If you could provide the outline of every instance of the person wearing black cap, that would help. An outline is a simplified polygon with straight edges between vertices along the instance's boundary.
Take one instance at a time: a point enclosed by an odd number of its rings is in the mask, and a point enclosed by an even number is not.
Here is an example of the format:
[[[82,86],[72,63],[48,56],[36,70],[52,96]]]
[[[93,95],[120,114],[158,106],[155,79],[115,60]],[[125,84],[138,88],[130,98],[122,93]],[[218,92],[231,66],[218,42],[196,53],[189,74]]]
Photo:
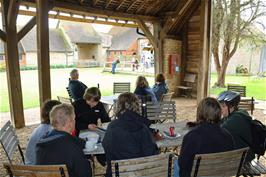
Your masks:
[[[236,149],[238,149],[250,146],[252,144],[252,140],[251,123],[252,118],[248,113],[246,110],[242,110],[238,109],[238,107],[240,100],[240,94],[237,92],[229,91],[225,91],[221,93],[220,93],[217,99],[220,103],[222,109],[222,113],[223,121],[221,125],[224,128],[229,131],[234,138],[235,144]],[[251,160],[255,158],[255,154],[250,149],[249,151],[246,158],[246,162],[250,162]]]

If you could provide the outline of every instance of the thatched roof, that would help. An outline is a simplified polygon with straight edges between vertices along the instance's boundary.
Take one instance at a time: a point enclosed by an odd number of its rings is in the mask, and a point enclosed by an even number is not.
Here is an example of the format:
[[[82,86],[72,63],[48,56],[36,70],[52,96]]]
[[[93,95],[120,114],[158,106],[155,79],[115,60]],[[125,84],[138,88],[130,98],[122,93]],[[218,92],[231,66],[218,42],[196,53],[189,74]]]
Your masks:
[[[60,28],[64,31],[66,35],[72,43],[78,43],[95,44],[100,44],[101,42],[101,38],[98,34],[94,29],[91,24],[87,23],[74,22],[60,21],[60,25],[59,23]]]
[[[111,47],[107,50],[117,50],[126,51],[131,45],[134,42],[138,39],[140,38],[144,38],[144,36],[142,36],[136,33],[136,29],[134,28],[115,27],[114,27],[110,30],[109,34],[111,34],[113,35]]]
[[[61,29],[49,29],[49,44],[50,52],[71,52],[72,50],[70,46],[65,42],[62,34],[60,30]],[[37,52],[37,40],[36,31],[36,27],[34,27],[21,41],[23,47],[25,51],[26,52]]]

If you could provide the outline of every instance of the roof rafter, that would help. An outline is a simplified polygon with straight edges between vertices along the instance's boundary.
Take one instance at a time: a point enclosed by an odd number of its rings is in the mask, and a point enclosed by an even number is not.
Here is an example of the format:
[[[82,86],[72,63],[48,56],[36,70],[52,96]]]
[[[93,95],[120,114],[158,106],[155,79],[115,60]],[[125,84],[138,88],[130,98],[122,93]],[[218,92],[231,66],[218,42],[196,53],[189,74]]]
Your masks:
[[[134,5],[140,1],[143,1],[141,0],[136,0],[127,8],[126,12],[128,12],[133,6],[134,8]]]
[[[128,0],[121,0],[117,8],[115,9],[116,11],[120,9],[125,2],[126,1]]]

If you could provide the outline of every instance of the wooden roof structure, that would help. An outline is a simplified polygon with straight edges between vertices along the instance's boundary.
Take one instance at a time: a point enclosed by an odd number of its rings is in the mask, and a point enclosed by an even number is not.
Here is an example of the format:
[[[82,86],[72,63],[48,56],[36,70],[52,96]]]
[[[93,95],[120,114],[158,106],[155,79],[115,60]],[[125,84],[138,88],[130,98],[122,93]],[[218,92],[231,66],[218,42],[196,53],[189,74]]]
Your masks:
[[[5,47],[7,72],[9,93],[11,116],[14,124],[17,128],[25,126],[24,119],[21,84],[19,68],[17,43],[37,24],[38,71],[39,78],[40,105],[47,99],[51,98],[49,48],[49,31],[48,18],[53,18],[74,21],[95,23],[106,24],[129,27],[140,28],[153,46],[155,53],[155,73],[163,72],[163,40],[167,38],[180,39],[184,44],[182,48],[182,55],[184,62],[186,57],[186,48],[191,38],[196,39],[197,53],[198,60],[192,58],[191,62],[195,65],[195,62],[200,61],[196,64],[199,68],[198,71],[198,87],[197,98],[200,100],[207,95],[208,85],[209,48],[210,38],[210,26],[211,0],[19,0],[0,0],[2,13],[3,26],[3,30],[0,30],[0,39],[5,42]],[[18,31],[16,26],[17,14],[30,15],[34,17],[21,29]],[[200,10],[197,28],[190,28],[186,31],[188,22],[191,22],[191,15],[199,9]],[[153,25],[152,32],[147,24],[148,23]],[[189,33],[189,29],[195,29],[196,32]]]

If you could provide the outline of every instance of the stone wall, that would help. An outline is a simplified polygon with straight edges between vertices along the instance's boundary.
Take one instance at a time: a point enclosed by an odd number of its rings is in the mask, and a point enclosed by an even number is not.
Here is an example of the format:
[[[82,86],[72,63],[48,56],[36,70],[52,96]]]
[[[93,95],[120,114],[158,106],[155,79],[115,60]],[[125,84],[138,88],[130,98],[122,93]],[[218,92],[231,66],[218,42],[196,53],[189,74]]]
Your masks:
[[[181,81],[180,80],[180,70],[178,71],[173,72],[175,73],[170,74],[169,67],[169,59],[170,55],[172,55],[179,56],[181,61],[181,55],[182,45],[181,41],[172,39],[165,39],[163,43],[163,68],[164,74],[166,78],[166,81],[169,87],[169,92],[176,92],[176,86],[180,85]],[[180,67],[181,62],[180,60],[179,67]]]

